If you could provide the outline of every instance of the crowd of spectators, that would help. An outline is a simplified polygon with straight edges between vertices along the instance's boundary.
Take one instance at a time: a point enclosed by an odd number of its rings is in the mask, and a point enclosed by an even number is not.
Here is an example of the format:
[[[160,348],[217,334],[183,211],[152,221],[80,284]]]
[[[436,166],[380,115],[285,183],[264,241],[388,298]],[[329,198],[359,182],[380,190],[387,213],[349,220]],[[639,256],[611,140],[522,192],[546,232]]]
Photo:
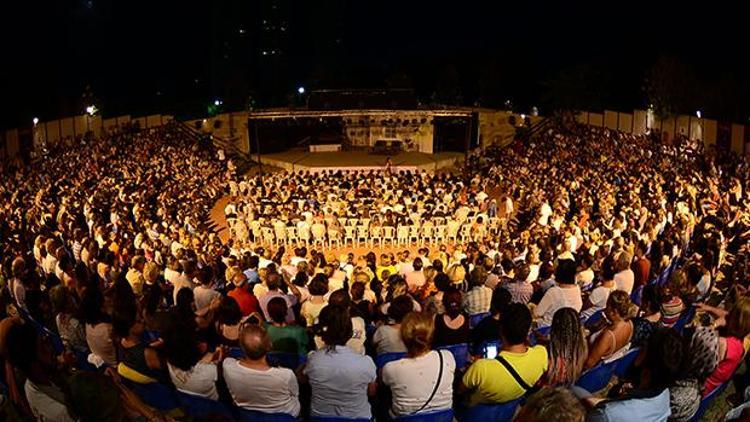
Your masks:
[[[235,176],[209,146],[198,144],[176,124],[140,132],[120,133],[55,152],[29,167],[3,167],[0,189],[0,249],[3,308],[0,324],[4,415],[49,421],[129,419],[169,420],[184,415],[184,409],[163,409],[138,387],[155,385],[250,412],[285,414],[297,418],[332,416],[384,420],[429,412],[449,411],[466,421],[482,406],[523,401],[515,420],[691,420],[704,398],[730,383],[745,356],[745,339],[750,331],[747,260],[750,231],[750,177],[745,160],[712,151],[692,155],[651,138],[580,125],[556,126],[525,143],[490,154],[473,153],[462,172],[434,174],[392,171]],[[400,246],[399,251],[361,254],[298,238],[293,242],[269,242],[262,232],[321,231],[330,237],[344,232],[351,218],[372,227],[467,227],[468,236]],[[633,352],[639,357],[602,391],[587,391],[579,385],[588,370],[621,360]],[[231,239],[224,244],[206,222],[212,206],[227,194]],[[739,377],[732,419],[743,414],[745,378]]]

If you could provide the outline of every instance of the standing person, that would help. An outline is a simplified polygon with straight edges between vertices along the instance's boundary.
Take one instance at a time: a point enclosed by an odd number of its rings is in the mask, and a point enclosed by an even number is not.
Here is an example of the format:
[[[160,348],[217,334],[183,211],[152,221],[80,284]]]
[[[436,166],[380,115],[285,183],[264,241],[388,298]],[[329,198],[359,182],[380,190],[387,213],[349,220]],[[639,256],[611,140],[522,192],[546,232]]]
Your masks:
[[[431,350],[434,327],[434,320],[427,314],[411,312],[404,319],[400,328],[401,335],[408,351],[407,357],[399,360],[387,363],[382,369],[382,380],[384,384],[390,387],[393,397],[393,401],[389,416],[395,417],[445,409],[450,409],[452,405],[452,384],[456,367],[455,361],[452,354],[448,352]]]
[[[346,346],[352,335],[352,322],[346,309],[337,305],[328,305],[321,312],[317,329],[325,344],[325,348],[310,352],[304,374],[312,387],[311,416],[334,416],[352,418],[372,419],[372,414],[368,398],[375,395],[377,385],[375,364],[370,357],[361,355]]]

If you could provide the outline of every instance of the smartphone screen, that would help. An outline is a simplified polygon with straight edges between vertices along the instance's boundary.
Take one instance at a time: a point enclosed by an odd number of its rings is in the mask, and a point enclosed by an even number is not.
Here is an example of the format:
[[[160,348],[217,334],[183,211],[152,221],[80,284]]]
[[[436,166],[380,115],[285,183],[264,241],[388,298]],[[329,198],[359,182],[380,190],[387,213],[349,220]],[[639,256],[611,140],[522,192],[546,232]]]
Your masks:
[[[492,359],[496,358],[498,352],[497,351],[497,346],[495,345],[487,345],[485,348],[484,353],[484,357],[488,359]]]

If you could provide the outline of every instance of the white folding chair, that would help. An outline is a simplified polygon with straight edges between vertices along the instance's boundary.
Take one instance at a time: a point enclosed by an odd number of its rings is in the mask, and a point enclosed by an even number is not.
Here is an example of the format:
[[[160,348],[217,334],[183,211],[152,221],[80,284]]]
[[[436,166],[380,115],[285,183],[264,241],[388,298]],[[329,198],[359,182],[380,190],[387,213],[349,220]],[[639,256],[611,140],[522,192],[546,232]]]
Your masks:
[[[399,245],[405,245],[409,244],[409,232],[410,226],[400,225],[399,225],[397,229],[397,240]]]
[[[396,229],[394,227],[390,226],[384,226],[382,229],[382,242],[385,243],[390,243],[391,247],[396,245],[395,233]]]
[[[341,226],[346,226],[347,222],[347,219],[342,217],[340,218],[338,218],[338,220]]]
[[[333,245],[334,242],[338,248],[341,248],[341,233],[335,230],[328,230],[328,245],[330,249]]]
[[[410,242],[419,243],[420,239],[420,226],[416,225],[413,225],[409,226],[409,240]]]
[[[374,244],[376,240],[378,243],[379,248],[382,248],[382,227],[380,226],[371,226],[369,231],[370,233],[370,248],[374,247]]]
[[[434,226],[430,225],[423,225],[422,230],[421,237],[422,245],[429,243],[431,243],[433,236],[433,232]]]
[[[290,244],[297,244],[298,241],[297,236],[297,228],[293,226],[291,227],[287,227],[286,230],[286,235],[287,245]]]
[[[302,225],[297,227],[298,231],[297,235],[299,242],[303,243],[306,247],[310,244],[311,238],[311,234],[310,227],[307,225]]]
[[[471,239],[471,225],[469,224],[465,224],[461,226],[460,233],[461,242],[465,243]]]
[[[438,225],[440,226],[435,226],[433,230],[433,238],[436,244],[437,243],[445,241],[447,228],[445,225]]]
[[[355,227],[353,226],[344,226],[345,237],[344,238],[344,242],[345,246],[350,240],[352,247],[354,247],[357,241],[357,231]]]
[[[262,235],[262,239],[263,243],[269,246],[273,245],[275,241],[274,230],[270,227],[262,227],[261,229]]]
[[[319,245],[324,247],[326,243],[326,229],[324,225],[322,228],[317,225],[313,225],[312,231],[313,239],[313,245]]]
[[[274,225],[275,242],[277,246],[282,243],[286,244],[287,242],[287,232],[285,229],[285,227],[279,226]]]
[[[358,224],[358,219],[356,218],[352,218],[347,220],[347,223],[352,226],[357,226]]]
[[[369,240],[369,228],[365,226],[359,225],[361,226],[356,226],[357,232],[357,243],[362,243],[367,244]]]

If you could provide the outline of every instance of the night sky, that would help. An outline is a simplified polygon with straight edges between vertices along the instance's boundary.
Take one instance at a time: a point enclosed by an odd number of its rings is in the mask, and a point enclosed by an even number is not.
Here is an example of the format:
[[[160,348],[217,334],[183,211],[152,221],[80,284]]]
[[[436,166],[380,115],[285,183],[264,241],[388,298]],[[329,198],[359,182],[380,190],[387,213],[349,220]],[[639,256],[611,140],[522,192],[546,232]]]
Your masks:
[[[500,106],[509,98],[519,112],[539,105],[543,113],[551,108],[569,106],[626,110],[647,105],[643,77],[659,58],[667,57],[690,74],[688,90],[696,91],[688,107],[702,107],[706,116],[744,122],[750,115],[748,98],[747,19],[735,4],[723,8],[717,1],[699,5],[671,2],[459,2],[332,0],[231,0],[214,2],[143,0],[28,0],[2,3],[4,20],[0,30],[3,60],[0,75],[4,111],[0,117],[0,128],[28,125],[34,115],[46,120],[82,112],[82,92],[88,84],[105,116],[162,112],[188,117],[205,114],[208,102],[220,97],[228,110],[242,109],[251,100],[256,107],[288,104],[298,85],[309,89],[402,87],[413,88],[421,101]],[[284,22],[286,38],[279,40],[262,29],[274,3],[282,9],[270,23]],[[271,64],[260,54],[272,45],[283,49],[283,57]]]

